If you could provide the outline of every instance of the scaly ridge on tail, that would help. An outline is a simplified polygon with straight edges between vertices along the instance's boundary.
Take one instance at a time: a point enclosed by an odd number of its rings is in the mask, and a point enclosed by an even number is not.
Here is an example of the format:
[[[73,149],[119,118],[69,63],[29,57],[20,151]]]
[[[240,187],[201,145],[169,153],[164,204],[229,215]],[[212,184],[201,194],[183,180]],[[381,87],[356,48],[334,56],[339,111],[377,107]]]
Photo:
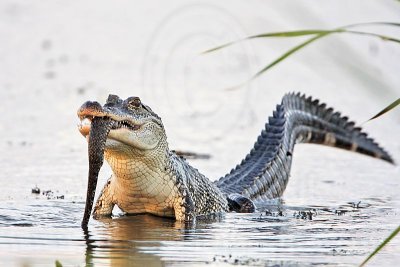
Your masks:
[[[312,143],[325,145],[356,152],[381,159],[393,164],[394,162],[390,155],[371,138],[346,117],[330,108],[326,108],[327,105],[304,95],[291,93],[284,96],[281,104],[277,106],[275,110],[265,126],[249,154],[228,174],[216,181],[216,185],[224,192],[228,194],[237,193],[255,200],[269,199],[281,196],[286,187],[290,173],[294,144],[299,143]]]

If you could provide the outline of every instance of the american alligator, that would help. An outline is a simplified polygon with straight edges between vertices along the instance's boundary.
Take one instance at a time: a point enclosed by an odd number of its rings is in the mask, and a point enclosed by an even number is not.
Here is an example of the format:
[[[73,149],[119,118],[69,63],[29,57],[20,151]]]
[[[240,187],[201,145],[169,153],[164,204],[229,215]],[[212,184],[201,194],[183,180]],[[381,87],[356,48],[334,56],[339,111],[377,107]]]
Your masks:
[[[130,97],[125,100],[110,94],[104,107],[97,102],[85,102],[77,112],[81,122],[79,129],[89,142],[89,156],[90,168],[85,217],[83,225],[86,225],[91,212],[98,173],[103,161],[103,153],[112,170],[113,174],[104,187],[96,203],[93,213],[94,217],[110,216],[115,205],[128,214],[148,213],[165,217],[171,217],[181,221],[193,221],[197,216],[229,211],[244,212],[253,212],[255,208],[254,202],[280,197],[285,189],[289,178],[294,146],[297,143],[308,143],[321,144],[356,152],[384,160],[393,164],[391,156],[352,122],[324,104],[303,95],[291,93],[285,95],[268,121],[248,155],[229,173],[213,183],[168,147],[167,138],[161,118],[137,97]]]

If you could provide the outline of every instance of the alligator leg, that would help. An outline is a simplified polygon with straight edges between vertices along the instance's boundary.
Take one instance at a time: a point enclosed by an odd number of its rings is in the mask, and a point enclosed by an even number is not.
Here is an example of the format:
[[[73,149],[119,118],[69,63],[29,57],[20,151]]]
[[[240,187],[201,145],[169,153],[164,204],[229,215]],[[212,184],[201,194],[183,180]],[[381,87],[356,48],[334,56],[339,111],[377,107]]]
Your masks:
[[[178,188],[178,192],[180,197],[175,201],[174,206],[175,216],[176,220],[180,221],[189,222],[193,222],[195,219],[195,206],[193,200],[189,191],[185,185],[183,184],[179,184],[177,186]]]
[[[230,194],[227,198],[230,211],[234,211],[240,213],[251,213],[255,212],[256,207],[255,206],[253,202],[253,201],[248,198],[236,193],[232,193],[234,194]]]
[[[112,183],[111,177],[110,177],[102,190],[98,199],[95,206],[93,213],[94,217],[109,216],[111,216],[115,204],[113,200],[113,196]]]

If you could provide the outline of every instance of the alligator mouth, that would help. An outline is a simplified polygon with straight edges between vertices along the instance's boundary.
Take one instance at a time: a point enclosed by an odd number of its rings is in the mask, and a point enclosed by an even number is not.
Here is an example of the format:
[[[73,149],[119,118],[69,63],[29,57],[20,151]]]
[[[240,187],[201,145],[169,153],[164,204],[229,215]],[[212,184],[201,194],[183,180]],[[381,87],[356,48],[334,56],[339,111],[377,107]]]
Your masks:
[[[112,122],[110,130],[117,130],[124,129],[133,131],[137,131],[140,130],[143,124],[137,124],[127,120],[123,120],[119,121],[115,120],[111,119]],[[93,120],[95,116],[85,116],[80,118],[81,120],[79,124],[78,123],[78,128],[81,134],[86,137],[89,135],[91,127],[92,121]],[[107,117],[109,118],[108,116],[104,116],[102,117]]]
[[[125,128],[134,131],[136,131],[140,129],[142,125],[136,124],[133,123],[129,121],[124,120],[122,121],[114,121],[113,126],[112,124],[111,130],[121,129]]]

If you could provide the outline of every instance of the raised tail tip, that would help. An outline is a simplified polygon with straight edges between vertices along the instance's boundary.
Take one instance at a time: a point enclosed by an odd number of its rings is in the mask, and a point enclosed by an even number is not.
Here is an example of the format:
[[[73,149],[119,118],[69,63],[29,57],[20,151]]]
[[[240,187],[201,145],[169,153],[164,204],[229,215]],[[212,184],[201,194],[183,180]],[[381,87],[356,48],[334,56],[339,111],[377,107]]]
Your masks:
[[[393,158],[385,151],[386,152],[382,154],[380,153],[376,153],[375,157],[379,159],[383,160],[391,164],[396,166],[397,165]]]
[[[357,146],[356,152],[357,152],[369,155],[378,159],[380,159],[394,165],[396,165],[395,161],[394,160],[390,154],[376,142],[371,138],[367,138],[363,141],[365,141],[369,142],[366,144],[362,144],[365,146]]]
[[[351,149],[350,150],[379,159],[387,162],[391,164],[396,165],[395,161],[389,153],[375,142],[373,139],[369,138],[365,138],[363,141],[365,142],[356,143],[352,143],[351,145]],[[365,143],[366,140],[369,143]]]

